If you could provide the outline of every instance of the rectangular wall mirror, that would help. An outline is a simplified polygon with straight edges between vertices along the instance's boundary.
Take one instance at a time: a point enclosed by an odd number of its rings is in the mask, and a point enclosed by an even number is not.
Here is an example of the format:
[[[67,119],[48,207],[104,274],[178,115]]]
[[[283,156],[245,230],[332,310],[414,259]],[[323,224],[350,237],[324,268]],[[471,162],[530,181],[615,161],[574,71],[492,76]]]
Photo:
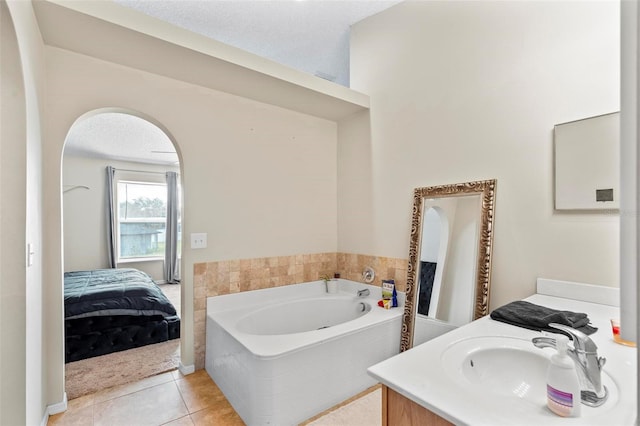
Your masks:
[[[588,210],[619,209],[620,149],[619,113],[617,112],[560,124],[554,126],[555,168],[555,210]]]

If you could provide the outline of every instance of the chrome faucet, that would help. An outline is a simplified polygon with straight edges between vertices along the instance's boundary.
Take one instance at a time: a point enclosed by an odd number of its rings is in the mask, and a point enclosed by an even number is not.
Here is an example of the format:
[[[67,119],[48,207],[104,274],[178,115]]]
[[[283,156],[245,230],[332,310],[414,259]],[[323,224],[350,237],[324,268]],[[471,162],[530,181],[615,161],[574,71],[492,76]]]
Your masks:
[[[357,296],[360,297],[365,297],[369,296],[370,292],[370,290],[368,289],[357,290]]]
[[[567,354],[575,363],[581,390],[581,399],[583,404],[594,407],[602,405],[606,400],[608,396],[608,389],[602,384],[601,377],[601,371],[607,359],[603,357],[598,357],[596,345],[588,336],[580,331],[564,325],[550,322],[549,326],[562,331],[569,335],[573,343],[573,349],[568,349]],[[537,337],[532,339],[532,343],[539,348],[551,347],[556,348],[556,340],[551,337]]]

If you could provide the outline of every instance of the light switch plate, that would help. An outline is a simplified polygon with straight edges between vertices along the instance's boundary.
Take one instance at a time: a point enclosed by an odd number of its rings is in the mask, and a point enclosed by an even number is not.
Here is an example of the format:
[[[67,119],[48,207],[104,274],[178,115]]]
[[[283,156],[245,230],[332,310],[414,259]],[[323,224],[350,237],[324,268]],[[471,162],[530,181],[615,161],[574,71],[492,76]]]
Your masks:
[[[191,235],[190,233],[191,241],[191,248],[194,249],[200,249],[207,248],[207,233],[192,233]]]

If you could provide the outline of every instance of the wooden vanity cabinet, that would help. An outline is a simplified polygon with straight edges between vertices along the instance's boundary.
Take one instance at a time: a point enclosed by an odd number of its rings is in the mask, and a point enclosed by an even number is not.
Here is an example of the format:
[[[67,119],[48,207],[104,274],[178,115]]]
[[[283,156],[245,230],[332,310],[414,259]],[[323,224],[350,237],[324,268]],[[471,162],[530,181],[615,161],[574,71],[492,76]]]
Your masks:
[[[447,426],[453,424],[441,417],[398,393],[384,385],[382,387],[382,426]]]

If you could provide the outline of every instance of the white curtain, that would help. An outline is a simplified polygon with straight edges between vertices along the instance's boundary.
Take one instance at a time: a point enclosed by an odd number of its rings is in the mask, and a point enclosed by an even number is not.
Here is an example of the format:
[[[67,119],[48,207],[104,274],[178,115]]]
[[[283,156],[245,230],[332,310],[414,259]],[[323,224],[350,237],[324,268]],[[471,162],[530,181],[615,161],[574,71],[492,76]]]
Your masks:
[[[117,213],[115,209],[114,186],[114,182],[115,168],[108,166],[106,168],[106,176],[107,218],[107,236],[109,268],[117,268],[117,251],[116,232],[117,228],[116,217]]]
[[[176,284],[180,282],[178,258],[178,222],[179,210],[177,180],[177,173],[173,172],[166,172],[167,196],[166,232],[165,245],[165,252],[164,273],[166,282]]]

